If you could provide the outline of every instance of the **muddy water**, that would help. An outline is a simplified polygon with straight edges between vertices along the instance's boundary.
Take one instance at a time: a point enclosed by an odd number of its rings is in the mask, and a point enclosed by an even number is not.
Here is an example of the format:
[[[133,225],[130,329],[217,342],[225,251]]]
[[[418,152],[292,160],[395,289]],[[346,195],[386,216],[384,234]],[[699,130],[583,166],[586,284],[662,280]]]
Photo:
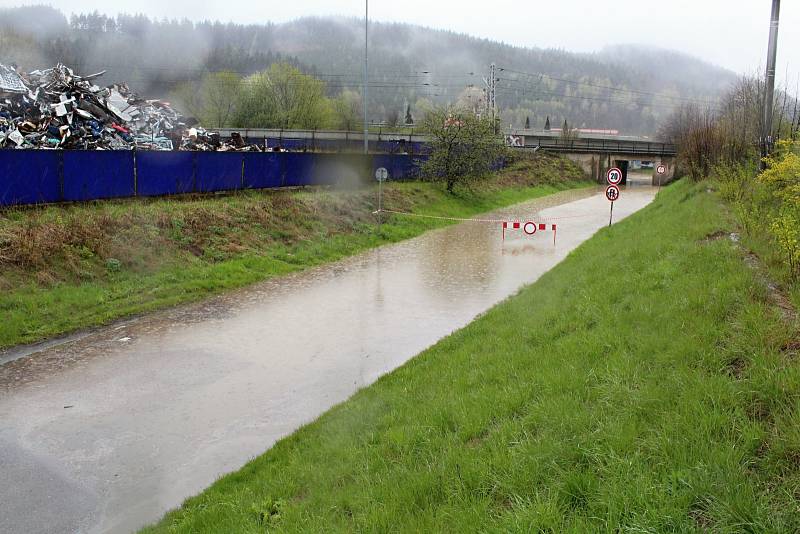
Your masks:
[[[0,373],[0,532],[129,532],[160,517],[167,510],[266,449],[283,436],[402,363],[553,267],[570,251],[608,223],[609,204],[597,190],[584,190],[524,203],[493,214],[498,218],[529,220],[534,215],[557,225],[556,244],[549,229],[527,238],[512,230],[502,242],[499,224],[467,222],[307,272],[267,282],[199,304],[124,323],[31,354],[5,353]],[[613,210],[617,221],[651,202],[656,190],[649,187],[629,187]]]

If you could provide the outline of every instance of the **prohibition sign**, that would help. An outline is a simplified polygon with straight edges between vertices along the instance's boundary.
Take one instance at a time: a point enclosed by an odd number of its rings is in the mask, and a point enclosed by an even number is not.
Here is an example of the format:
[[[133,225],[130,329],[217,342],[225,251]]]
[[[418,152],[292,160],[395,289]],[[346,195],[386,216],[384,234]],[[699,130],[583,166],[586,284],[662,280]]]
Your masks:
[[[657,173],[660,175],[662,175],[666,173],[666,166],[662,164],[657,166]]]
[[[613,203],[615,201],[619,199],[620,193],[620,188],[616,185],[612,184],[607,187],[605,194],[607,199]]]
[[[622,172],[619,168],[613,167],[607,171],[607,182],[612,185],[618,185],[622,180]]]
[[[529,221],[530,222],[526,222],[523,226],[523,230],[527,235],[531,235],[535,234],[537,230],[537,226],[536,223]]]

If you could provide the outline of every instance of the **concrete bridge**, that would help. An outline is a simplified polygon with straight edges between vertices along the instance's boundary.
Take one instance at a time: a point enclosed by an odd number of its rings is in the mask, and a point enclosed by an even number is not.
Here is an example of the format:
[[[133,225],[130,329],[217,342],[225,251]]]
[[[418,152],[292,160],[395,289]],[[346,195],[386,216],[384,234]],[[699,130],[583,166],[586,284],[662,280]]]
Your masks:
[[[674,179],[676,150],[673,144],[660,142],[644,137],[597,135],[581,135],[572,139],[564,139],[560,132],[540,132],[512,131],[507,134],[507,139],[513,146],[527,150],[544,150],[560,153],[581,166],[586,174],[599,183],[605,183],[606,170],[613,167],[619,168],[623,174],[623,183],[627,183],[627,174],[632,162],[652,162],[653,172],[652,181],[653,185],[662,185]],[[663,175],[656,172],[662,164],[665,168]]]
[[[525,150],[543,150],[560,153],[581,166],[586,174],[599,183],[605,183],[605,172],[612,167],[619,167],[623,173],[623,183],[627,182],[627,174],[631,162],[651,162],[653,166],[652,184],[660,185],[674,179],[676,150],[675,145],[661,142],[645,137],[593,134],[582,134],[566,140],[559,131],[506,130],[505,134],[508,144],[514,148]],[[261,144],[267,141],[285,146],[295,146],[299,143],[311,150],[342,144],[341,148],[352,147],[357,149],[363,142],[363,132],[320,130],[241,129],[219,129],[222,138],[229,138],[236,131],[251,143]],[[378,130],[369,132],[369,142],[375,146],[386,146],[386,143],[398,142],[411,149],[426,144],[428,137],[411,129],[403,132]],[[666,173],[660,175],[657,170],[663,164]]]

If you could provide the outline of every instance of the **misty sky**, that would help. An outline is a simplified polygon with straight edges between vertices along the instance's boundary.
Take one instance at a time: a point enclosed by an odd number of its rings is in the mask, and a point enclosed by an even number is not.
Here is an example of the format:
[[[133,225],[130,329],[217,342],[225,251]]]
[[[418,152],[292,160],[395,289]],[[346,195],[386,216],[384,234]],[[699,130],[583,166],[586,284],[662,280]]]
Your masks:
[[[444,0],[371,0],[369,18],[382,21],[407,22],[456,31],[522,46],[533,46],[590,52],[611,44],[638,43],[680,50],[740,73],[762,72],[765,61],[771,0],[565,0],[547,1],[494,0],[487,2]],[[191,0],[1,0],[0,5],[49,4],[67,13],[97,11],[109,14],[118,12],[143,13],[153,17],[208,19],[246,23],[281,22],[308,15],[330,15],[363,16],[364,0],[310,0],[235,2]],[[788,83],[793,87],[800,73],[800,7],[798,0],[783,0],[777,69],[779,79],[785,79],[788,66]]]

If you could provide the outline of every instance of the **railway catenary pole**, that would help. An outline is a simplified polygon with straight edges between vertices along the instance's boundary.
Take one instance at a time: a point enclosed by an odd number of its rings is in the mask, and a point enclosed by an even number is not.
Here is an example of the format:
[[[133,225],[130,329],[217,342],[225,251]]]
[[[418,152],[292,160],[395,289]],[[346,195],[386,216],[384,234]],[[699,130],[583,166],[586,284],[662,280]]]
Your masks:
[[[368,154],[369,147],[368,140],[369,131],[368,116],[368,24],[369,20],[368,11],[368,0],[365,0],[365,30],[364,63],[363,88],[363,110],[364,132],[363,148],[365,154]]]
[[[765,91],[763,105],[763,113],[761,141],[761,148],[762,158],[767,156],[771,148],[772,140],[773,111],[775,72],[777,49],[777,43],[779,23],[780,0],[773,0],[771,13],[766,73],[765,74]],[[765,164],[762,160],[762,168],[765,168]]]

